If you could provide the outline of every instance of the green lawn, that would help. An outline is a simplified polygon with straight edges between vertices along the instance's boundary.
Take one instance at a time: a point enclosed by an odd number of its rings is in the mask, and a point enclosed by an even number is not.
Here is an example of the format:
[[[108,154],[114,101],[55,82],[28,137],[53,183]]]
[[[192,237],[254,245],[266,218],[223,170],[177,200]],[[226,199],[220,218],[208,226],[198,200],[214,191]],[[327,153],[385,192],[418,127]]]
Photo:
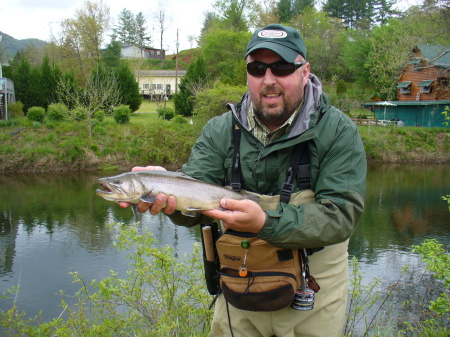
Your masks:
[[[149,112],[156,113],[157,108],[160,107],[164,107],[164,102],[149,102],[149,100],[148,99],[144,99],[140,107],[136,112],[140,113],[144,113]],[[168,100],[166,103],[166,107],[169,108],[173,108],[174,104],[173,105],[173,100]]]

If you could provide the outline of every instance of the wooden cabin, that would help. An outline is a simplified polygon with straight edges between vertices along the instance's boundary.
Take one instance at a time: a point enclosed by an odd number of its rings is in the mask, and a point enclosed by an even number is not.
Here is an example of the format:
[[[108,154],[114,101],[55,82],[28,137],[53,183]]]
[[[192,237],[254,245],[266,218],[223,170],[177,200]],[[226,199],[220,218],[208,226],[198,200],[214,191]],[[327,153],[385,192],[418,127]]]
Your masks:
[[[402,72],[398,82],[398,101],[441,101],[450,100],[450,46],[426,45],[416,45],[412,51],[410,60]]]

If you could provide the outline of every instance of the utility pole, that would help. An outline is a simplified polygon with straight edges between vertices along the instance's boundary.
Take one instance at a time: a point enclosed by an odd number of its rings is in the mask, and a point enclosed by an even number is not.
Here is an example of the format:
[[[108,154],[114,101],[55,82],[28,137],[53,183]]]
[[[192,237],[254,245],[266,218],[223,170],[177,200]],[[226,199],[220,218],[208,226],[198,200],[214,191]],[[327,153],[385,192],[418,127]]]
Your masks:
[[[177,94],[178,90],[178,55],[179,43],[178,34],[179,30],[177,27],[177,32],[176,49],[176,77],[175,90],[175,94]]]

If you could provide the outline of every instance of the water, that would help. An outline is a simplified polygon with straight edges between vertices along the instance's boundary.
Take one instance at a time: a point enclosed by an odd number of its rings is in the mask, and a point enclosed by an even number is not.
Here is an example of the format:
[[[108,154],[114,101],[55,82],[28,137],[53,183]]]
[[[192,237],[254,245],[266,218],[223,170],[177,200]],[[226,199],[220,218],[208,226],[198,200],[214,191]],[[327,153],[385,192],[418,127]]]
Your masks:
[[[22,288],[9,300],[0,299],[0,309],[9,309],[15,299],[20,309],[26,311],[29,316],[34,316],[42,309],[45,320],[58,317],[61,312],[59,290],[71,295],[80,288],[74,283],[70,272],[78,272],[85,280],[100,279],[109,275],[109,270],[116,270],[121,276],[129,267],[129,261],[126,257],[127,252],[118,252],[114,246],[114,234],[104,225],[111,222],[135,223],[131,209],[124,209],[95,195],[99,173],[56,174],[30,174],[0,176],[0,293],[18,285]],[[440,196],[450,194],[449,166],[402,165],[376,165],[369,168],[367,187],[366,210],[360,225],[352,238],[349,248],[350,258],[354,256],[359,260],[367,283],[376,276],[392,282],[398,278],[400,269],[406,264],[417,265],[421,259],[411,252],[411,246],[420,243],[426,238],[435,238],[448,247],[450,242],[450,215],[447,204]],[[197,227],[191,228],[177,227],[164,216],[153,216],[146,214],[142,220],[142,225],[149,228],[162,245],[171,245],[180,257],[185,253],[191,253],[194,242],[200,242],[200,235]]]

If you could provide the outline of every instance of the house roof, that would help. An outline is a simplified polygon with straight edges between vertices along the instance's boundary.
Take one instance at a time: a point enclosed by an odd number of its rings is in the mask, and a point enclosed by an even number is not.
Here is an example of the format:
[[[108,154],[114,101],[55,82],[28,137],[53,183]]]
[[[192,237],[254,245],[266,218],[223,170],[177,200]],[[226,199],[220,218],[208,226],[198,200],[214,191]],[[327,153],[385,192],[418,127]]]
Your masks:
[[[135,76],[139,76],[158,77],[172,77],[176,76],[176,70],[142,70],[138,71],[135,71]],[[178,70],[178,76],[185,76],[186,74],[186,70]]]
[[[430,45],[416,45],[416,47],[422,54],[425,59],[433,65],[439,67],[450,68],[450,46]],[[413,61],[410,63],[413,63],[414,59]]]

